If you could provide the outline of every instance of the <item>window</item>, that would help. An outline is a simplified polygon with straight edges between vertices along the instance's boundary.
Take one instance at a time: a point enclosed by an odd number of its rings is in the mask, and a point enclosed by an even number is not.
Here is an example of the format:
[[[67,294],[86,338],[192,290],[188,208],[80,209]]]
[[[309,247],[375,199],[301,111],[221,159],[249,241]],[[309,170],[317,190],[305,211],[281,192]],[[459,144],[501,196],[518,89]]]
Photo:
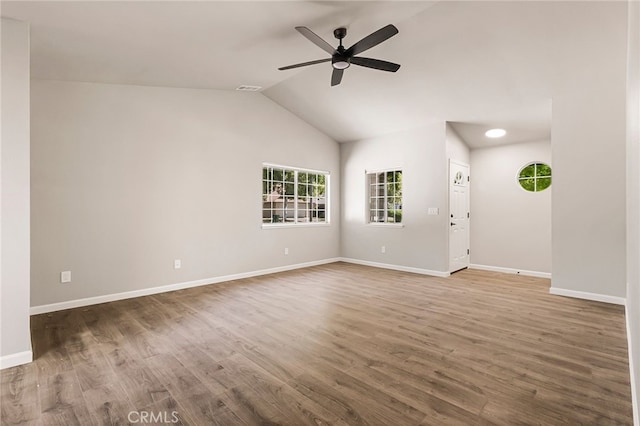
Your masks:
[[[518,180],[519,183],[522,188],[528,191],[535,192],[540,192],[551,186],[551,168],[549,165],[542,163],[531,163],[522,168],[519,173]]]
[[[402,170],[392,170],[379,172],[367,173],[367,177],[369,200],[369,223],[402,223]]]
[[[328,223],[328,203],[327,188],[329,180],[329,173],[288,167],[264,164],[263,168],[262,185],[262,224],[287,224],[291,225],[309,223]]]

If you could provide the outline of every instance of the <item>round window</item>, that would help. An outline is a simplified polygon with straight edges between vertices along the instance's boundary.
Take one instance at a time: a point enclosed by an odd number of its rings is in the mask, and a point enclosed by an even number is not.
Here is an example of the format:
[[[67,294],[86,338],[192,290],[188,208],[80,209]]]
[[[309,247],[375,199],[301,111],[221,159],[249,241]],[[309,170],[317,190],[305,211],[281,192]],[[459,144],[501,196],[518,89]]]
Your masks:
[[[544,163],[530,163],[521,169],[518,176],[518,182],[523,189],[533,192],[539,192],[544,190],[551,186],[552,176],[551,167]]]

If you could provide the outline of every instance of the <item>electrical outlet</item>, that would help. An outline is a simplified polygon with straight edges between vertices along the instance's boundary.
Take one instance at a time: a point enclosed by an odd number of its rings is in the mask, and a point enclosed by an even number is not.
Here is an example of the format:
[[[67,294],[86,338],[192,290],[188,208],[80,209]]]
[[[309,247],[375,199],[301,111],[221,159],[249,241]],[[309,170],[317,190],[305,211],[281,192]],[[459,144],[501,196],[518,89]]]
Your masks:
[[[181,267],[181,261],[180,259],[176,259],[175,261],[174,259],[174,269],[180,269]]]
[[[284,255],[288,255],[289,254],[289,250],[288,248],[284,248]]]
[[[60,282],[63,283],[67,283],[71,282],[71,271],[62,271],[60,277]]]
[[[381,253],[384,253],[382,254],[386,253],[386,248],[385,246],[381,246]]]

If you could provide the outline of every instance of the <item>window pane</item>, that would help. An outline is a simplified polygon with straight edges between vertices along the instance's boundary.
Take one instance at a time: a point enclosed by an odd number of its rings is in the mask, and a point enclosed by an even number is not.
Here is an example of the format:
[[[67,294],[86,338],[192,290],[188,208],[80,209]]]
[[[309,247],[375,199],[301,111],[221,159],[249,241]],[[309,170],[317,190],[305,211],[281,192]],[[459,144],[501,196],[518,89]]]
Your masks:
[[[396,184],[390,183],[387,185],[387,196],[392,197],[395,195]]]
[[[325,183],[328,175],[294,168],[276,168],[264,165],[262,172],[262,223],[286,223],[290,224],[314,222],[327,222],[324,211],[327,207],[326,193],[327,189]]]
[[[549,178],[544,177],[546,178],[541,178],[537,179],[536,191],[541,191],[547,188],[551,185],[551,180],[550,176]]]
[[[366,174],[369,188],[368,200],[369,208],[369,222],[376,223],[400,223],[402,219],[402,171],[398,170]]]
[[[522,187],[526,190],[531,191],[535,191],[535,179],[533,178],[529,178],[527,179],[520,179],[519,182]]]
[[[548,177],[546,176],[551,176],[551,168],[549,165],[543,164],[537,164],[537,176]]]
[[[401,197],[394,197],[393,202],[393,208],[397,210],[403,209],[402,208],[402,201]]]
[[[535,175],[535,164],[531,164],[523,168],[520,173],[519,177],[521,178],[534,177]]]

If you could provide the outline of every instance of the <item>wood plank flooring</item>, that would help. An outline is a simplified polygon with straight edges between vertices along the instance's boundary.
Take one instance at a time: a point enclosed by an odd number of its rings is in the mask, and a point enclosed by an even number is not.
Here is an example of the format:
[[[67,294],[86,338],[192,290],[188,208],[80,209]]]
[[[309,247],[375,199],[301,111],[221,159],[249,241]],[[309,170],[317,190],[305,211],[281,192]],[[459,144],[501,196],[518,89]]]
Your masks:
[[[461,271],[448,278],[437,278],[343,263],[322,266],[41,315],[32,317],[34,363],[1,371],[1,423],[55,425],[127,424],[252,425],[402,425],[633,424],[623,307],[548,295],[549,280],[473,270]]]

